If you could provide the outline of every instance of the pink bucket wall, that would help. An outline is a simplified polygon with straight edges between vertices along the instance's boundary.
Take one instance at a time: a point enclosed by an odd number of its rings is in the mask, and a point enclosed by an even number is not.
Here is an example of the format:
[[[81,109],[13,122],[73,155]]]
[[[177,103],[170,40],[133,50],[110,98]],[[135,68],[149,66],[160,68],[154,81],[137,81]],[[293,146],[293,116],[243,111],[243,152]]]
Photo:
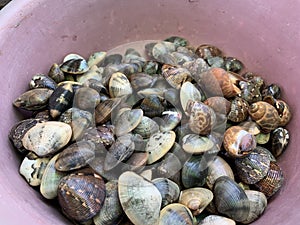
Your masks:
[[[0,123],[0,142],[1,146],[0,155],[0,214],[1,222],[8,225],[24,223],[29,224],[65,224],[69,223],[35,191],[28,186],[18,173],[20,161],[16,160],[16,154],[7,139],[7,134],[12,125],[18,120],[19,113],[12,108],[11,102],[27,88],[27,82],[32,75],[39,72],[47,72],[52,62],[59,62],[67,52],[76,52],[85,56],[95,51],[106,50],[123,43],[146,39],[162,39],[174,34],[186,37],[194,44],[211,43],[217,45],[229,55],[236,56],[244,62],[251,71],[259,73],[269,81],[281,84],[284,90],[283,96],[288,102],[293,110],[294,116],[289,128],[291,135],[291,142],[289,148],[279,162],[283,169],[286,179],[283,189],[271,202],[264,215],[255,225],[266,224],[278,225],[283,224],[298,224],[300,204],[298,191],[300,187],[300,175],[298,171],[300,164],[300,156],[297,148],[300,144],[299,131],[299,100],[297,96],[300,83],[298,76],[298,63],[300,59],[300,22],[299,17],[300,1],[296,0],[278,1],[238,0],[188,0],[184,1],[164,0],[132,0],[128,1],[106,0],[88,0],[82,1],[54,0],[50,1],[42,0],[15,0],[0,12],[0,69],[1,81],[0,92],[1,96],[0,101],[1,118]]]

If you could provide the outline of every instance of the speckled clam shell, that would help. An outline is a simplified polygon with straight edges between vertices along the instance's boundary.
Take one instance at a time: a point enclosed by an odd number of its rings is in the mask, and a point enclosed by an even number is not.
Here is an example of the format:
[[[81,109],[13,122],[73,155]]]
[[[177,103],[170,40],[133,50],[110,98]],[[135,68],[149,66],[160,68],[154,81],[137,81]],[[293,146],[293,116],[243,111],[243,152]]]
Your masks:
[[[243,221],[243,224],[247,224],[251,223],[257,219],[262,215],[264,211],[267,206],[267,199],[265,195],[261,192],[253,190],[245,190],[245,192],[249,200],[250,204],[250,211],[248,216],[246,220]]]
[[[199,215],[213,199],[213,194],[209,189],[197,187],[196,188],[192,188],[186,189],[181,191],[178,202],[186,206],[190,209],[194,216]]]
[[[45,109],[47,106],[49,99],[53,92],[53,90],[46,88],[36,88],[38,89],[33,89],[25,92],[19,96],[19,97],[14,100],[13,104],[15,107],[27,110],[38,110]]]
[[[128,79],[123,73],[117,72],[118,73],[113,73],[109,81],[109,93],[111,97],[111,98],[115,98],[124,96],[132,94],[132,90],[133,91],[130,83]]]
[[[140,109],[131,109],[133,110],[128,110],[124,111],[119,117],[118,116],[114,124],[115,128],[115,133],[117,136],[121,136],[132,131],[133,130],[139,125],[142,120],[143,116],[143,111]]]
[[[235,221],[231,219],[221,216],[217,215],[216,215],[210,215],[206,217],[197,224],[200,225],[236,225]]]
[[[250,153],[256,146],[256,141],[254,136],[239,126],[232,126],[225,131],[224,136],[223,145],[228,154],[233,157],[242,157]]]
[[[23,160],[20,166],[19,171],[20,173],[26,180],[31,186],[37,186],[41,184],[41,180],[44,173],[45,169],[47,165],[50,160],[48,157],[40,158],[36,155],[30,151]]]
[[[159,223],[157,224],[162,225],[168,225],[172,224],[181,225],[193,225],[193,216],[189,208],[182,204],[178,203],[173,203],[166,206],[161,210],[160,214]]]
[[[53,199],[57,197],[57,191],[59,183],[61,179],[62,178],[67,175],[65,172],[61,172],[56,170],[55,167],[55,163],[59,155],[60,154],[58,154],[51,158],[51,159],[47,165],[43,174],[40,186],[40,192],[44,198],[49,199]]]
[[[162,201],[162,198],[160,193],[153,183],[140,176],[133,172],[125,172],[118,178],[118,192],[120,201],[123,209],[129,219],[135,224],[153,225],[158,223],[160,213],[160,209]]]
[[[167,64],[164,64],[162,67],[162,74],[163,76],[170,85],[172,87],[176,89],[179,89],[185,81],[191,80],[191,76],[190,72],[186,69],[184,68],[171,65]]]
[[[249,110],[249,114],[252,119],[261,127],[263,131],[267,133],[277,128],[278,127],[280,118],[277,111],[273,106],[266,102],[260,101],[251,104]]]
[[[96,175],[80,175],[73,174],[66,176],[60,180],[58,188],[58,201],[61,207],[64,214],[71,219],[79,222],[83,222],[87,221],[92,218],[99,213],[101,209],[104,202],[106,190],[104,181],[100,176]]]
[[[183,83],[180,89],[180,102],[183,110],[185,111],[187,106],[187,104],[189,100],[196,101],[200,101],[202,100],[202,96],[200,92],[195,86],[195,85],[190,82],[186,81],[188,82]]]
[[[46,122],[37,124],[29,130],[26,133],[22,139],[23,146],[30,151],[32,151],[39,156],[44,156],[48,155],[53,154],[58,151],[66,145],[70,141],[72,134],[72,130],[70,125],[61,122],[51,121]]]
[[[105,69],[101,67],[99,68],[95,65],[91,67],[90,68],[87,72],[86,72],[82,74],[78,75],[76,75],[76,81],[80,83],[84,84],[88,82],[92,79],[97,80],[101,82],[102,82],[104,70]]]
[[[158,132],[150,136],[150,137],[147,143],[145,151],[149,153],[147,164],[151,164],[162,158],[171,148],[173,145],[175,141],[176,135],[174,131],[167,131],[165,132]]]

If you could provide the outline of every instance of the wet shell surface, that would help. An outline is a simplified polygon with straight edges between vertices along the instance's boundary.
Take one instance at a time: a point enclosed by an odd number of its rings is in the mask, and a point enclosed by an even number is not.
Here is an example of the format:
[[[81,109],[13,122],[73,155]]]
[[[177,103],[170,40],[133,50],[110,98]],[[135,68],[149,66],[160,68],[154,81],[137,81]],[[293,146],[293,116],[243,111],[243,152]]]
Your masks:
[[[271,134],[271,146],[270,150],[275,157],[279,157],[285,150],[287,147],[288,146],[290,137],[289,132],[287,129],[280,127],[276,128]]]
[[[81,175],[71,174],[61,179],[58,188],[58,200],[64,214],[71,219],[80,222],[84,222],[90,219],[100,212],[105,198],[106,193],[105,184],[103,180],[100,176],[96,175]]]
[[[49,70],[48,75],[51,78],[57,83],[61,83],[60,82],[65,80],[65,77],[63,71],[62,72],[58,64],[56,63],[54,63]]]
[[[173,203],[166,206],[161,210],[160,215],[159,221],[159,225],[168,225],[172,224],[181,225],[193,225],[193,216],[189,208],[182,204],[177,203]]]
[[[290,108],[287,103],[282,100],[276,100],[275,107],[277,109],[280,119],[278,126],[286,126],[290,121],[292,117],[292,113],[290,109]]]
[[[217,215],[210,215],[206,217],[197,224],[200,225],[234,225],[236,224],[234,220],[221,216]]]
[[[166,64],[165,63],[162,67],[162,74],[163,76],[170,85],[172,87],[176,89],[178,89],[187,81],[191,79],[191,75],[189,71],[188,70],[184,68]]]
[[[249,110],[249,114],[250,116],[262,129],[264,131],[267,133],[277,128],[279,124],[279,120],[280,120],[277,110],[273,106],[266,102],[260,101],[259,102],[253,103],[250,105]]]
[[[244,99],[237,97],[231,101],[231,105],[229,114],[228,115],[228,119],[233,122],[241,122],[245,120],[248,116],[248,111],[249,105]]]
[[[117,136],[121,136],[132,131],[133,130],[139,125],[142,120],[143,116],[143,111],[140,109],[134,109],[130,110],[127,110],[122,113],[116,120],[114,124],[115,128],[115,133]]]
[[[242,157],[250,153],[256,146],[256,141],[254,136],[248,132],[243,129],[242,127],[238,126],[232,126],[225,131],[223,145],[228,154],[233,157]]]
[[[187,134],[189,135],[185,135],[182,139],[182,147],[185,152],[192,154],[201,154],[206,152],[210,150],[214,147],[214,142],[207,137],[203,136],[200,136],[196,134]]]
[[[153,225],[158,223],[160,213],[160,209],[162,201],[162,198],[160,193],[153,183],[140,176],[133,172],[125,172],[118,178],[118,192],[120,201],[123,209],[129,219],[135,224]]]
[[[133,133],[140,134],[142,137],[147,139],[148,138],[153,134],[159,131],[159,126],[155,121],[150,118],[146,116],[143,116],[140,122],[137,126],[133,131]]]
[[[132,90],[133,91],[130,83],[127,77],[123,74],[119,72],[113,74],[112,75],[109,81],[109,93],[111,98],[123,97],[121,96],[123,96],[132,94]]]
[[[157,176],[163,177],[170,178],[176,175],[181,169],[182,168],[182,164],[178,157],[174,154],[170,152],[168,152],[162,159],[159,163],[156,164],[157,167],[156,172],[159,175]]]
[[[195,85],[188,81],[183,83],[180,89],[180,102],[183,110],[185,111],[187,106],[187,104],[189,100],[194,101],[198,101],[199,103],[202,99],[201,93],[200,92],[195,86]]]
[[[213,109],[216,113],[223,114],[227,115],[229,113],[231,104],[226,98],[219,96],[213,96],[215,97],[210,97],[206,99],[203,103],[207,105]]]
[[[72,131],[71,127],[67,124],[61,122],[51,121],[46,121],[48,122],[40,123],[36,124],[35,126],[28,130],[22,139],[23,146],[30,151],[32,151],[39,156],[44,156],[55,153],[67,144],[70,140],[72,135]]]
[[[99,103],[95,109],[95,120],[97,124],[102,124],[106,122],[110,119],[111,113],[114,109],[120,103],[121,99],[117,98],[113,98],[115,99],[108,99]]]
[[[31,186],[36,186],[40,185],[41,181],[43,175],[47,165],[50,160],[49,158],[40,158],[36,155],[30,151],[23,160],[19,169],[20,174],[22,175]]]
[[[83,110],[87,110],[87,111],[91,110],[93,111],[96,106],[100,103],[100,97],[99,93],[95,90],[91,88],[87,87],[80,87],[76,92],[74,96],[73,105],[73,107],[75,107],[79,108]]]
[[[150,137],[147,143],[145,151],[148,152],[149,156],[148,157],[147,164],[151,164],[162,158],[171,148],[173,145],[175,141],[176,135],[174,131],[167,131],[165,132],[158,132],[150,136]]]
[[[57,85],[57,83],[50,77],[43,74],[37,74],[32,77],[30,82],[29,85],[30,89],[39,88],[45,88],[52,89],[52,90],[56,89]]]
[[[77,57],[79,58],[64,59],[67,61],[64,61],[60,68],[63,72],[71,74],[82,74],[88,71],[89,69],[89,67],[85,59],[81,58]]]
[[[209,189],[203,188],[189,188],[191,189],[186,189],[182,191],[181,190],[180,196],[178,202],[188,207],[191,211],[194,216],[199,215],[213,199],[213,194]]]

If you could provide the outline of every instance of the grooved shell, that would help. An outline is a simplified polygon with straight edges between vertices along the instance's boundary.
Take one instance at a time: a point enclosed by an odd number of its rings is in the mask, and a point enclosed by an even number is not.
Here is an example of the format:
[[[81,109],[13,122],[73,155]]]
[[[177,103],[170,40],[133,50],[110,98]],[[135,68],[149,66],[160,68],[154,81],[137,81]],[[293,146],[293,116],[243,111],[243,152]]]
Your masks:
[[[168,131],[164,132],[158,132],[150,136],[150,137],[147,143],[145,151],[149,153],[147,164],[151,164],[157,161],[163,157],[171,148],[173,145],[175,141],[176,135],[174,131]]]
[[[36,155],[30,151],[23,160],[20,166],[19,171],[20,173],[26,180],[31,186],[36,186],[40,185],[42,177],[46,167],[50,160],[49,158],[40,158]]]
[[[79,222],[83,222],[87,221],[99,213],[101,209],[104,202],[106,190],[104,181],[100,176],[96,175],[80,175],[72,174],[67,176],[66,176],[61,179],[58,188],[58,201],[61,207],[64,214],[71,219]]]
[[[43,197],[44,197],[47,199],[54,199],[57,195],[57,191],[60,180],[65,176],[66,176],[66,173],[58,171],[55,168],[55,163],[59,155],[59,153],[51,158],[46,167],[43,175],[42,178],[40,186],[40,191]]]
[[[63,72],[76,75],[77,74],[82,74],[88,71],[89,69],[89,67],[85,59],[81,58],[72,58],[70,59],[64,59],[67,61],[64,61],[60,67],[60,68]]]
[[[182,139],[182,147],[185,152],[192,154],[201,154],[206,152],[210,150],[214,147],[214,145],[213,141],[209,139],[210,138],[204,136],[200,136],[196,134],[186,134]]]
[[[207,186],[211,189],[213,189],[213,186],[215,182],[219,177],[223,176],[227,176],[234,180],[234,175],[232,170],[230,166],[224,159],[219,156],[215,156],[208,164],[208,173],[206,181]]]
[[[159,225],[168,225],[172,224],[181,225],[193,225],[193,216],[191,212],[187,207],[182,204],[177,203],[173,203],[166,206],[161,210],[160,215],[159,221]]]
[[[216,215],[210,215],[206,217],[197,224],[200,225],[236,225],[235,221],[231,219],[221,216],[217,215]]]
[[[254,136],[248,132],[243,129],[242,127],[238,126],[232,126],[225,131],[223,145],[228,154],[233,157],[242,157],[250,153],[256,146],[256,141]]]
[[[278,127],[280,118],[276,109],[270,104],[266,102],[260,101],[251,104],[249,108],[249,114],[252,119],[261,127],[263,131],[267,133],[277,128]]]
[[[65,146],[70,140],[72,135],[72,131],[71,127],[67,124],[61,122],[51,121],[46,122],[37,124],[28,130],[22,139],[22,143],[25,148],[35,153],[39,156],[44,156],[55,153]]]
[[[81,168],[85,166],[95,157],[95,153],[94,150],[95,146],[92,142],[86,141],[80,141],[74,143],[63,150],[59,155],[58,159],[56,160],[55,167],[58,171],[68,171],[77,169]]]
[[[258,148],[256,148],[244,157],[242,158],[238,158],[235,160],[235,164],[237,169],[237,173],[239,177],[244,183],[248,184],[252,184],[256,183],[262,179],[267,175],[269,169],[270,163],[270,158],[268,154]]]
[[[46,88],[36,88],[38,89],[33,89],[25,92],[19,96],[19,97],[14,100],[13,105],[18,108],[21,108],[27,110],[39,110],[44,109],[46,108],[51,95],[52,95],[53,91],[53,90]]]
[[[140,176],[133,172],[127,172],[122,173],[118,180],[118,192],[120,201],[123,209],[129,219],[135,224],[139,224],[150,225],[157,224],[159,217],[162,198],[160,193],[153,183]]]
[[[116,98],[112,99],[108,99],[98,104],[96,108],[95,109],[95,120],[97,124],[101,124],[106,122],[110,119],[111,115],[111,113],[116,106],[120,103],[121,99],[119,98]]]
[[[217,208],[218,212],[226,215],[230,218],[238,222],[245,221],[248,217],[250,209],[250,203],[247,196],[242,188],[234,181],[230,178],[226,176],[222,176],[217,179],[215,183],[213,191],[215,204]]]
[[[171,180],[167,178],[157,178],[152,180],[153,183],[159,191],[162,197],[162,203],[161,208],[165,207],[165,206],[175,202],[178,200],[180,193],[180,189],[178,185],[174,182]]]
[[[106,183],[106,195],[103,206],[102,207],[100,211],[93,219],[95,225],[113,225],[117,223],[122,218],[123,212],[121,204],[119,200],[118,193],[118,184],[117,180],[111,180]]]
[[[213,199],[213,194],[209,189],[203,188],[191,188],[181,191],[180,196],[178,202],[188,207],[191,211],[194,216],[199,215]]]
[[[189,71],[187,69],[180,67],[167,64],[164,64],[162,67],[162,74],[163,76],[170,85],[171,86],[176,89],[179,89],[186,81],[191,80],[191,75]]]
[[[202,98],[200,91],[195,87],[195,85],[188,81],[184,83],[183,83],[180,89],[180,102],[183,110],[185,111],[187,107],[187,104],[189,100],[201,102]]]
[[[230,111],[228,115],[228,119],[233,122],[241,122],[245,120],[248,116],[248,112],[249,104],[243,99],[239,97],[235,97],[231,102],[231,104]]]
[[[121,97],[132,94],[132,90],[133,91],[130,83],[126,76],[122,73],[118,72],[114,73],[113,73],[109,81],[109,93],[111,98],[116,98]]]
[[[142,137],[147,139],[148,138],[153,134],[159,131],[159,125],[152,119],[146,116],[143,116],[140,122],[137,127],[133,130],[133,134],[134,133],[141,135]]]
[[[142,120],[143,116],[143,111],[140,109],[130,109],[132,110],[127,110],[120,114],[122,115],[118,116],[114,124],[115,128],[115,133],[117,136],[121,136],[132,131],[133,130],[139,125]]]

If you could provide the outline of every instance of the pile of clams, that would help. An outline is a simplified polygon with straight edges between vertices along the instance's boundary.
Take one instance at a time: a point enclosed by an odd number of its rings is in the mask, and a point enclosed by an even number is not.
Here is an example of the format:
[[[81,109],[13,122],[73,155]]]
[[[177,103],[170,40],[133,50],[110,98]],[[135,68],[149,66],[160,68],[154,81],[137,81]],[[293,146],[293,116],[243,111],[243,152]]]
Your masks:
[[[24,118],[10,129],[9,138],[17,151],[24,157],[19,172],[31,186],[37,187],[44,198],[56,201],[63,214],[76,224],[114,225],[119,224],[152,225],[183,225],[250,224],[262,215],[269,199],[277,193],[283,185],[284,177],[277,159],[285,150],[289,142],[289,132],[285,127],[291,119],[291,111],[287,103],[280,98],[281,94],[280,86],[276,84],[267,84],[259,74],[246,71],[244,64],[236,58],[224,55],[223,51],[212,45],[204,44],[193,48],[185,38],[173,36],[164,40],[147,43],[143,53],[129,47],[124,54],[108,54],[104,52],[95,52],[87,59],[77,54],[68,54],[60,64],[53,63],[47,74],[35,74],[29,82],[29,89],[13,102],[14,107],[24,114]]]

